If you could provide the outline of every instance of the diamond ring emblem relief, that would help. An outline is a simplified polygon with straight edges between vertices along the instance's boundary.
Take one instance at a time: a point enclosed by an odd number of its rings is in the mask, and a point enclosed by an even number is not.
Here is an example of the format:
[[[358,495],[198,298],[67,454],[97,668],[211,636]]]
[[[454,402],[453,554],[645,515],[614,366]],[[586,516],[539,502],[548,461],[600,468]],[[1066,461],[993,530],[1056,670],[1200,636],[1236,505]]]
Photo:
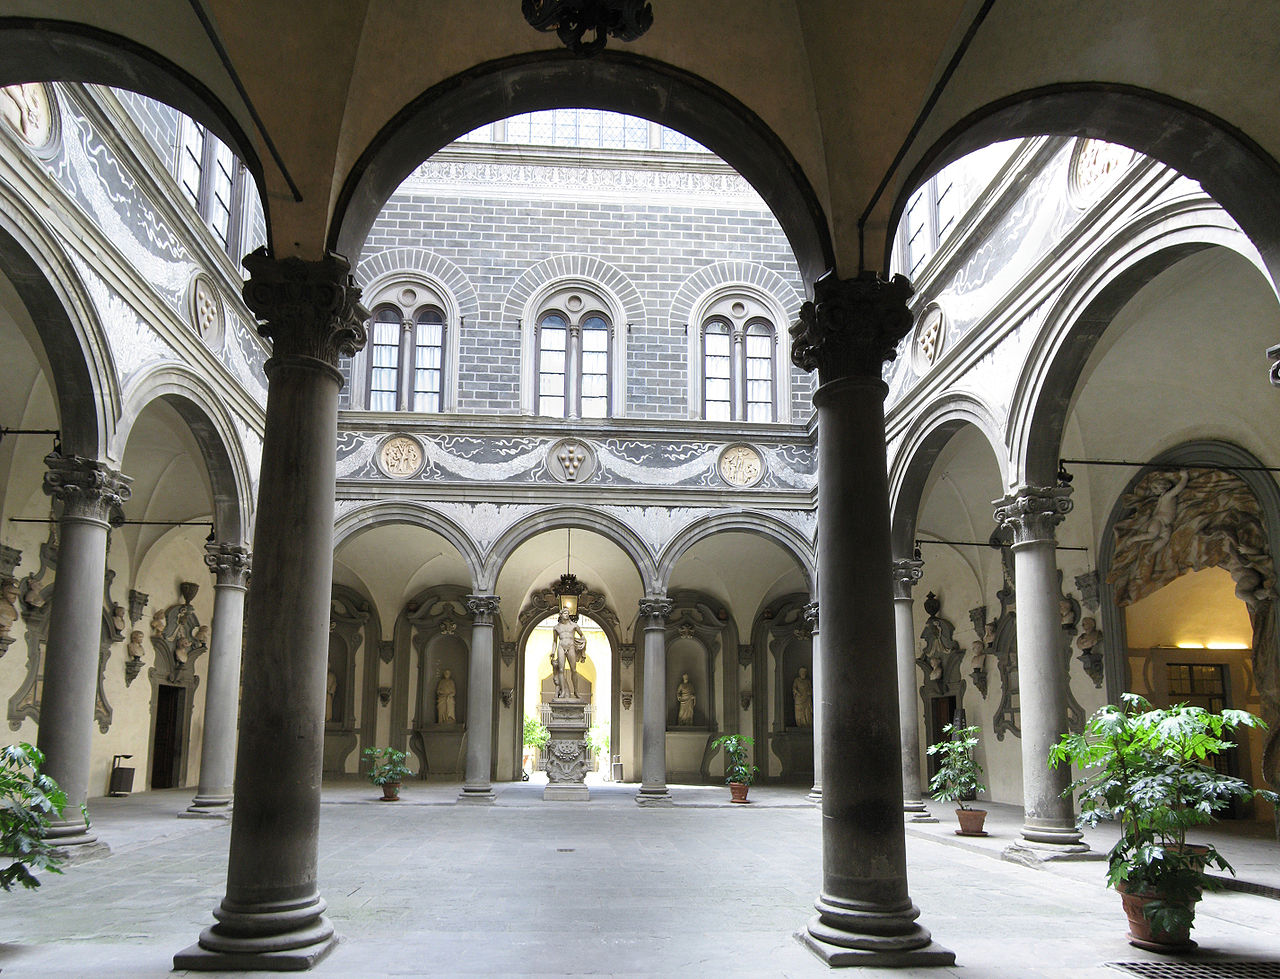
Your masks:
[[[422,448],[416,440],[407,436],[397,436],[385,441],[379,455],[380,462],[385,472],[393,478],[402,479],[410,477],[418,472],[424,460]]]
[[[581,483],[590,478],[597,468],[597,461],[594,451],[587,443],[574,439],[563,439],[553,444],[548,452],[547,459],[547,469],[557,481],[569,483]]]
[[[763,475],[764,466],[761,456],[753,447],[743,444],[728,446],[722,453],[718,465],[719,473],[726,483],[739,487],[749,487],[758,482]]]
[[[927,371],[937,362],[945,343],[945,319],[941,307],[935,303],[928,305],[917,322],[913,350],[914,366],[918,374]]]
[[[197,334],[206,339],[217,338],[221,317],[221,310],[217,292],[208,278],[201,274],[193,279],[191,290],[191,316]]]

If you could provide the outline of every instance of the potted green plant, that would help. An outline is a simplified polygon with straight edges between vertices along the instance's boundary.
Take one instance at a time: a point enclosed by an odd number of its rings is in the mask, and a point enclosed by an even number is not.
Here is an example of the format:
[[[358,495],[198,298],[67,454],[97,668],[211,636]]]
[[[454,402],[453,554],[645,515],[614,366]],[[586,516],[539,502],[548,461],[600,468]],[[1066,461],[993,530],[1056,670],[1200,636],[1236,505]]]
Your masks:
[[[955,802],[957,806],[956,814],[960,827],[955,833],[964,836],[986,836],[983,826],[987,810],[966,806],[964,801],[987,789],[980,781],[983,770],[974,758],[973,753],[979,742],[980,729],[977,725],[963,726],[948,724],[941,729],[946,739],[928,747],[926,752],[939,758],[939,768],[928,785],[934,799],[943,802]]]
[[[1070,762],[1079,774],[1067,791],[1080,793],[1080,821],[1091,826],[1106,818],[1119,822],[1120,838],[1108,854],[1107,883],[1119,891],[1130,922],[1130,943],[1157,951],[1175,951],[1195,947],[1189,936],[1201,891],[1218,886],[1206,869],[1234,870],[1212,844],[1187,844],[1187,829],[1214,821],[1215,813],[1235,800],[1247,801],[1258,795],[1275,804],[1276,793],[1254,789],[1242,780],[1215,770],[1212,758],[1234,744],[1226,738],[1238,727],[1265,727],[1261,719],[1245,711],[1226,709],[1219,713],[1184,704],[1156,709],[1141,695],[1124,693],[1121,705],[1102,706],[1089,720],[1083,732],[1064,735],[1048,756],[1052,766]]]
[[[527,758],[522,761],[522,779],[527,781],[532,771],[537,765],[538,753],[544,751],[550,739],[550,733],[548,729],[538,718],[525,715],[523,719],[523,745],[526,750]]]
[[[754,744],[751,737],[732,734],[719,736],[711,744],[712,749],[722,748],[726,756],[725,782],[730,786],[731,802],[738,803],[746,803],[749,786],[754,783],[759,768],[749,763],[748,748]]]
[[[364,756],[370,760],[371,766],[367,776],[371,783],[382,788],[383,792],[382,801],[397,801],[403,779],[413,773],[404,763],[407,756],[405,752],[391,747],[382,748],[370,747],[364,750]]]
[[[40,772],[45,757],[38,749],[25,742],[0,748],[0,888],[9,892],[16,884],[31,890],[41,885],[33,870],[61,873],[61,854],[45,837],[51,818],[60,816],[66,804],[66,796],[53,779]]]

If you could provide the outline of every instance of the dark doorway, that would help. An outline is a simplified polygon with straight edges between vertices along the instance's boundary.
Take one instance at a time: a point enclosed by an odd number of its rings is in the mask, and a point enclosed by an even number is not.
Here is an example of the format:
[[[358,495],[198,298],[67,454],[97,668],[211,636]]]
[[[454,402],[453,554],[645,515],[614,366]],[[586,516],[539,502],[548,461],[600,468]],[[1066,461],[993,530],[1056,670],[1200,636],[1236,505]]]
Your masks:
[[[931,697],[927,728],[928,744],[932,745],[943,739],[942,728],[956,720],[957,706],[956,695]],[[939,764],[938,755],[927,754],[927,775],[930,780],[936,774]]]
[[[186,691],[185,687],[161,684],[157,692],[155,728],[152,756],[151,788],[158,789],[178,786],[182,751],[182,728],[183,710]]]

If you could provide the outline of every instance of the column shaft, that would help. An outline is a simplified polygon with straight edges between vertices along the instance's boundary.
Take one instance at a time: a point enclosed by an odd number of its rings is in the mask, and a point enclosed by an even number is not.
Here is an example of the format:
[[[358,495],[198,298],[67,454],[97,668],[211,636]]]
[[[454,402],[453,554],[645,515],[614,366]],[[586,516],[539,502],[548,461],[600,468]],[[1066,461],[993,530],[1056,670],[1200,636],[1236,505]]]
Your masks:
[[[249,564],[248,550],[234,545],[211,543],[206,546],[206,562],[215,575],[214,598],[201,755],[199,786],[191,806],[179,816],[225,818],[230,815],[235,767],[236,728],[239,704],[240,672],[246,586]]]
[[[822,687],[821,652],[821,643],[819,613],[819,602],[812,602],[805,606],[805,615],[811,626],[812,680],[814,693],[813,712],[814,783],[807,798],[814,803],[820,805],[823,791],[822,742],[821,734],[823,717],[821,691]]]
[[[491,782],[491,734],[493,703],[493,648],[494,618],[499,602],[497,596],[471,595],[466,598],[467,608],[473,615],[469,664],[466,730],[467,743],[464,786],[459,801],[490,803],[494,800]]]
[[[919,730],[920,703],[916,688],[915,631],[910,588],[920,576],[920,561],[894,561],[896,646],[903,788],[903,810],[913,822],[936,822],[923,802],[923,779]]]
[[[837,280],[831,272],[814,284],[815,302],[805,304],[793,329],[793,362],[805,369],[818,368],[820,384],[814,396],[818,436],[818,574],[822,632],[820,648],[822,771],[823,884],[803,941],[831,965],[899,966],[953,964],[955,955],[934,945],[907,890],[900,731],[895,716],[898,703],[897,657],[891,587],[891,548],[881,365],[911,326],[909,283],[900,275],[888,283],[867,271],[854,280]]]
[[[331,594],[337,400],[342,378],[335,366],[339,355],[358,351],[365,342],[364,321],[368,318],[345,260],[331,255],[322,261],[274,260],[262,248],[243,261],[251,273],[244,299],[262,322],[259,331],[273,339],[273,356],[267,363],[268,391],[254,548],[254,581],[248,597],[244,676],[226,895],[214,914],[218,923],[202,932],[198,943],[175,956],[174,968],[208,970],[298,969],[310,967],[331,949],[335,940],[317,885],[317,857]]]
[[[45,491],[64,503],[59,525],[58,567],[51,603],[48,634],[45,648],[37,746],[46,755],[44,770],[68,796],[62,817],[52,823],[46,838],[60,845],[92,844],[97,837],[89,833],[81,808],[88,798],[91,751],[102,626],[108,518],[129,497],[128,480],[100,463],[76,457],[63,457],[55,453],[46,458]]]
[[[673,603],[665,598],[641,599],[640,622],[643,626],[644,676],[642,759],[642,784],[637,796],[637,802],[643,805],[670,804],[670,797],[666,782],[666,649],[665,624]]]

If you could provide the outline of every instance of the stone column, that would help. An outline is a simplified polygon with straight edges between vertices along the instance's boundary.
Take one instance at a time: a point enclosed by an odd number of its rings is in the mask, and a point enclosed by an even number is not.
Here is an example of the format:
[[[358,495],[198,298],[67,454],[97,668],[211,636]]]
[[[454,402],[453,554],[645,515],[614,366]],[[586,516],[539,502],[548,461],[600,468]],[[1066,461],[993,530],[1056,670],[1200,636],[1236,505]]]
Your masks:
[[[92,844],[97,838],[89,832],[81,809],[88,797],[92,737],[102,629],[107,538],[110,522],[130,496],[129,478],[95,460],[53,452],[45,458],[44,491],[62,503],[58,540],[58,561],[45,648],[37,746],[45,756],[44,772],[56,781],[68,798],[62,817],[52,822],[46,837],[55,844],[69,846]]]
[[[1050,767],[1047,760],[1050,749],[1067,729],[1068,672],[1064,666],[1054,530],[1072,508],[1069,486],[1040,487],[1022,486],[1010,495],[993,502],[995,521],[1011,531],[1017,610],[1017,652],[1024,805],[1023,841],[1020,856],[1044,859],[1089,852],[1075,823],[1072,798],[1062,796],[1071,781],[1070,766]]]
[[[896,632],[899,722],[902,747],[903,812],[910,821],[937,823],[923,803],[922,793],[921,749],[919,733],[920,702],[916,690],[915,640],[912,589],[922,576],[924,562],[910,558],[893,561],[893,586]]]
[[[332,254],[312,263],[296,258],[274,260],[261,248],[243,261],[250,274],[243,296],[274,348],[266,367],[268,393],[254,547],[253,586],[248,595],[244,674],[226,895],[197,943],[174,957],[174,969],[214,970],[301,969],[317,962],[336,941],[317,887],[317,854],[331,594],[337,400],[342,378],[336,366],[339,354],[352,355],[365,345],[367,314],[346,260]]]
[[[804,605],[803,614],[811,629],[812,657],[812,666],[811,679],[814,693],[813,706],[814,783],[807,798],[816,805],[821,805],[822,797],[822,747],[821,738],[823,713],[822,695],[821,648],[819,614],[819,603],[815,601]]]
[[[573,324],[568,327],[567,340],[566,361],[565,365],[567,385],[566,417],[572,419],[580,417],[580,397],[582,382],[582,328],[580,324]]]
[[[882,366],[911,327],[910,284],[900,275],[887,282],[868,270],[855,279],[840,280],[830,271],[814,284],[815,301],[805,303],[793,330],[792,361],[804,370],[819,370],[819,385],[814,395],[818,436],[818,575],[822,625],[823,886],[802,940],[829,965],[917,966],[954,964],[954,954],[934,944],[907,892],[900,730],[890,712],[896,709],[898,690],[890,573],[891,551],[883,401],[888,390],[881,378]]]
[[[199,782],[197,793],[191,805],[180,817],[228,818],[230,814],[235,766],[236,726],[240,692],[240,670],[245,596],[251,563],[248,549],[236,544],[210,543],[205,546],[205,562],[215,577],[213,610]]]
[[[635,800],[641,805],[670,805],[671,800],[666,783],[665,753],[666,743],[666,621],[674,603],[665,597],[651,596],[639,600],[639,623],[643,629],[643,680],[642,783]]]
[[[463,802],[492,803],[495,798],[490,780],[491,766],[491,734],[493,703],[493,644],[494,620],[500,601],[497,595],[466,595],[466,606],[472,617],[472,623],[467,695],[465,783],[458,800]]]

